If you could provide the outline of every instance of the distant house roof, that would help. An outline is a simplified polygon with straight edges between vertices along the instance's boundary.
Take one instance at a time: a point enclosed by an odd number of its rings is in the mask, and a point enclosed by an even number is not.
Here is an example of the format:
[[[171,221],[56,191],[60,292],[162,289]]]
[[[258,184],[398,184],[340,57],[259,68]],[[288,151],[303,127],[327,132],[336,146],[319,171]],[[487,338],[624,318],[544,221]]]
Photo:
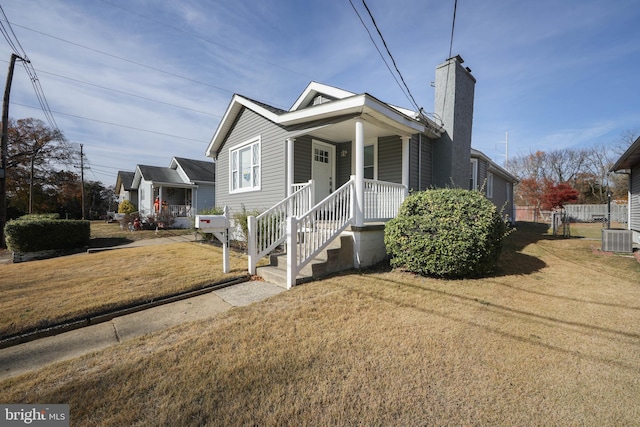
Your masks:
[[[142,178],[147,181],[166,184],[185,184],[176,170],[166,167],[162,167],[143,165],[137,165],[135,184],[139,184],[139,178]]]
[[[626,151],[618,160],[609,171],[613,172],[628,169],[630,169],[640,164],[640,136]]]
[[[129,191],[133,189],[133,182],[135,173],[126,171],[118,171],[115,190],[118,195],[122,187],[125,191]]]
[[[215,183],[215,163],[210,160],[207,161],[190,159],[178,157],[174,157],[169,168],[176,169],[173,167],[179,165],[191,182],[208,182]]]

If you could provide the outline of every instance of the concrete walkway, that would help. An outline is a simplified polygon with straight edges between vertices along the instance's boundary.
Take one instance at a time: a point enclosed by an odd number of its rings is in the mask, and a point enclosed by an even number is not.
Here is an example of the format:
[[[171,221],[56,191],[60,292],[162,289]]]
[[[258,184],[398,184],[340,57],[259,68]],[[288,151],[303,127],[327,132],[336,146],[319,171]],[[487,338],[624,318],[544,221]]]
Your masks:
[[[0,350],[0,380],[41,368],[52,363],[70,359],[151,333],[189,322],[209,318],[235,307],[248,305],[285,291],[282,287],[267,282],[255,281],[247,281],[203,294],[117,317],[105,322],[20,344]],[[183,242],[195,242],[195,235],[183,235],[141,240],[120,246],[88,249],[89,253],[126,248],[150,246]]]
[[[188,322],[209,318],[232,308],[252,304],[284,291],[284,288],[267,282],[249,281],[230,286],[201,295],[115,318],[109,321],[6,348],[0,350],[0,379],[4,379],[44,367],[52,363],[70,359],[148,334]]]

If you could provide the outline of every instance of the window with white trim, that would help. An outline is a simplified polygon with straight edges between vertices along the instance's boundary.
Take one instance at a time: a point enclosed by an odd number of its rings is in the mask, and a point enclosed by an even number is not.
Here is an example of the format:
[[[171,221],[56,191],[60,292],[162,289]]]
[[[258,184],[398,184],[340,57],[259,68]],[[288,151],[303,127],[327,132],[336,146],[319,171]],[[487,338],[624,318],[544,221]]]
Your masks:
[[[471,159],[470,162],[470,176],[469,189],[472,190],[476,190],[477,188],[478,163],[477,159]]]
[[[239,192],[260,190],[261,152],[261,138],[257,137],[239,146],[231,148],[229,152],[230,166],[230,193]]]
[[[494,179],[493,173],[489,172],[487,174],[487,198],[493,198],[493,185]]]
[[[375,179],[375,145],[368,145],[364,147],[364,179]]]

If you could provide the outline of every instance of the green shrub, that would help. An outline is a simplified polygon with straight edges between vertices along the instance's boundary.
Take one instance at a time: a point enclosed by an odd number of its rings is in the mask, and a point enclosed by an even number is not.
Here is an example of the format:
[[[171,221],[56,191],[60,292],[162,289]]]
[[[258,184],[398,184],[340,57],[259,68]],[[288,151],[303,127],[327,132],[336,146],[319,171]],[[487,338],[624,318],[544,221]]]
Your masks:
[[[4,229],[5,233],[7,246],[11,251],[21,253],[33,252],[49,250],[69,250],[76,249],[88,246],[90,238],[90,222],[82,220],[62,220],[42,219],[40,220],[16,220],[7,222]]]
[[[511,231],[494,205],[479,192],[459,189],[435,189],[411,194],[406,198],[400,209],[398,216],[386,224],[384,240],[393,267],[399,267],[422,275],[452,278],[475,277],[489,273],[494,269],[501,251],[503,238]]]
[[[242,233],[245,245],[248,240],[248,216],[257,216],[261,214],[259,210],[247,211],[246,207],[241,203],[241,212],[236,213],[234,216],[235,224],[240,227]]]
[[[122,213],[128,215],[137,211],[137,207],[130,201],[128,200],[124,200],[119,204],[118,209],[118,213]]]
[[[27,214],[22,216],[17,219],[21,220],[25,220],[29,221],[47,219],[55,220],[60,219],[60,215],[57,213],[47,213],[43,214]]]
[[[224,213],[224,209],[219,207],[211,207],[213,208],[205,209],[201,209],[199,213],[199,215],[223,215]]]

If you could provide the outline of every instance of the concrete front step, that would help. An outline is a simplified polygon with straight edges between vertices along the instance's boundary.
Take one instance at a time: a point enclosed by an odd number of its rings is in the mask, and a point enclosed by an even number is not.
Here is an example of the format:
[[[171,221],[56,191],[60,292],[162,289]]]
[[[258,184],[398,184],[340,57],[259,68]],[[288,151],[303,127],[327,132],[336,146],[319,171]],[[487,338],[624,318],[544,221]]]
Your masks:
[[[353,268],[353,240],[351,236],[341,236],[336,239],[315,258],[303,268],[296,278],[296,284],[302,283],[308,281],[333,273],[346,270]],[[257,268],[257,275],[261,276],[268,282],[286,287],[287,280],[286,263],[286,253],[275,255],[270,256],[271,265]]]

